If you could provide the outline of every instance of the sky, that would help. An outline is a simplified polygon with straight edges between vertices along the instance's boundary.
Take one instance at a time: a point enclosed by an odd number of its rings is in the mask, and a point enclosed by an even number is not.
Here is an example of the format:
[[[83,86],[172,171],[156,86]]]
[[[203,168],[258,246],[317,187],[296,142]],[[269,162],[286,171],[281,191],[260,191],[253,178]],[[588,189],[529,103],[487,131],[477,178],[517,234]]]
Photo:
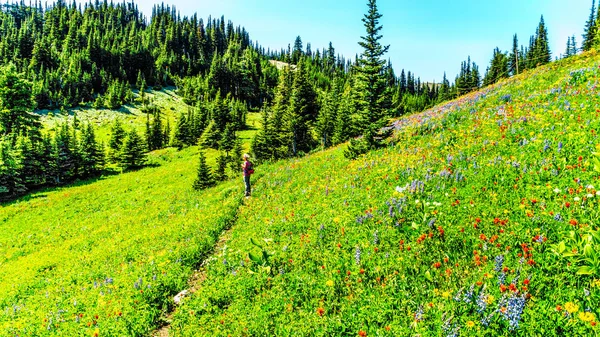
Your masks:
[[[410,70],[424,81],[441,81],[444,71],[452,81],[460,69],[460,64],[469,56],[479,66],[482,76],[490,62],[495,47],[505,51],[511,50],[513,33],[518,35],[519,44],[528,45],[530,36],[534,34],[542,14],[548,29],[550,47],[554,58],[565,52],[568,37],[574,35],[580,46],[584,25],[590,13],[591,0],[505,0],[501,1],[481,0],[378,0],[377,4],[382,17],[382,42],[390,47],[385,57],[390,59],[398,76],[401,69]],[[174,5],[183,17],[196,13],[205,20],[209,15],[219,17],[223,15],[235,25],[245,27],[253,41],[258,41],[263,47],[278,50],[292,44],[298,35],[305,44],[310,41],[313,51],[327,46],[331,40],[337,53],[351,59],[362,52],[358,42],[366,32],[361,20],[367,10],[367,0],[304,0],[300,1],[250,0],[164,0],[165,4]],[[149,18],[154,3],[160,1],[138,0],[138,6]]]

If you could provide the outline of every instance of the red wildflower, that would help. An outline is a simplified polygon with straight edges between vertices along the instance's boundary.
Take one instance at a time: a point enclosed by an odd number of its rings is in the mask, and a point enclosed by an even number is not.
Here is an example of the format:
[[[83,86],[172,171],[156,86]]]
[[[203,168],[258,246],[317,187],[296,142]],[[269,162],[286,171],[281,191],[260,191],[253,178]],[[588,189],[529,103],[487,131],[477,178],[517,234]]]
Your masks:
[[[501,292],[505,292],[507,288],[503,283],[501,286],[500,284],[500,290]]]
[[[361,329],[358,333],[359,336],[362,337],[366,337],[367,335],[368,334],[364,331],[362,330]]]
[[[324,308],[320,307],[316,309],[316,311],[319,316],[323,316],[324,312],[325,312]]]

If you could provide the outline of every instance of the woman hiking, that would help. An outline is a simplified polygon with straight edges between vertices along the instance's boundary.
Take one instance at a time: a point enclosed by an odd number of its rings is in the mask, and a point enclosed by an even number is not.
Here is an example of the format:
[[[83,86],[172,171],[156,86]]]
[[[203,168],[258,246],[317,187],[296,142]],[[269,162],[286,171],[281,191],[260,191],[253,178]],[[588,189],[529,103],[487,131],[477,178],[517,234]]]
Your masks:
[[[253,164],[249,161],[250,155],[248,154],[244,154],[243,157],[244,162],[242,164],[243,175],[245,186],[245,196],[248,197],[251,195],[251,188],[250,177],[254,172],[253,168]]]

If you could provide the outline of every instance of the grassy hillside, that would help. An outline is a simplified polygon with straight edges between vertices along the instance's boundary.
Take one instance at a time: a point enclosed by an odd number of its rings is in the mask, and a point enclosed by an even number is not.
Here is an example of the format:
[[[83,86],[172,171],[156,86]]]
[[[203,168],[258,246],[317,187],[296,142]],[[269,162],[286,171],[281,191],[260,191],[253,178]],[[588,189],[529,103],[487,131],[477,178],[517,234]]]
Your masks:
[[[197,149],[163,150],[150,155],[156,167],[34,194],[0,207],[0,336],[146,336],[173,305],[172,296],[186,287],[193,270],[211,252],[221,230],[232,226],[228,241],[208,262],[203,280],[176,311],[169,331],[175,336],[345,335],[349,336],[450,335],[596,335],[600,286],[597,177],[596,160],[600,104],[596,86],[600,72],[600,54],[588,54],[549,65],[431,110],[395,121],[394,145],[352,161],[345,160],[342,146],[302,158],[258,167],[253,197],[241,203],[242,182],[234,180],[200,193],[190,190],[197,164]],[[249,140],[255,129],[241,135]]]
[[[199,193],[191,190],[197,164],[196,149],[188,149],[180,152],[170,149],[152,155],[152,160],[161,166],[104,179],[90,184],[40,192],[0,208],[0,308],[0,336],[69,335],[92,335],[99,330],[104,336],[131,335],[142,335],[152,327],[161,312],[168,309],[170,296],[184,288],[193,268],[212,248],[221,231],[234,221],[237,208],[241,200],[241,186],[232,181],[212,190]]]
[[[119,118],[126,129],[135,128],[141,135],[145,131],[146,115],[141,112],[141,104],[127,104],[117,111],[106,109],[97,109],[89,107],[80,107],[61,112],[60,110],[41,110],[37,112],[42,116],[41,121],[48,130],[53,131],[57,125],[67,122],[71,123],[75,115],[79,121],[86,123],[90,122],[95,128],[98,141],[108,143],[111,134],[110,131],[115,119]],[[175,88],[171,87],[158,91],[152,91],[146,94],[146,99],[160,108],[165,120],[169,120],[172,128],[174,128],[176,120],[180,113],[187,113],[189,106],[185,104],[182,100],[176,93]]]
[[[369,154],[353,162],[343,158],[343,146],[303,158],[258,169],[264,173],[250,202],[242,206],[226,249],[213,258],[201,288],[177,310],[171,330],[173,336],[253,336],[264,335],[323,336],[328,335],[361,336],[454,335],[473,336],[596,335],[600,288],[597,173],[594,166],[598,140],[600,101],[598,89],[600,54],[587,55],[559,61],[450,103],[396,122],[395,146]]]

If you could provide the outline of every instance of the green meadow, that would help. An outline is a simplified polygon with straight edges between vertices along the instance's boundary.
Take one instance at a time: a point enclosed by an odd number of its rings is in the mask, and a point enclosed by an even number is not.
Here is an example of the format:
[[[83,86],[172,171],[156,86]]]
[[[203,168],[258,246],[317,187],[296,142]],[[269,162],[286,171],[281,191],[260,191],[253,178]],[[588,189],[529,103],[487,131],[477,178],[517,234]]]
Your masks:
[[[600,286],[598,215],[600,163],[597,158],[600,102],[597,87],[600,74],[600,55],[593,52],[546,65],[426,111],[393,121],[395,133],[389,146],[350,161],[343,156],[346,144],[298,158],[257,166],[253,197],[244,200],[240,178],[200,192],[191,190],[198,162],[197,147],[151,152],[149,168],[34,193],[0,207],[0,336],[149,336],[171,312],[169,336],[404,336],[408,335],[519,336],[557,336],[596,335]],[[204,279],[197,286],[197,291],[175,308],[172,296],[189,287],[188,280],[204,261]],[[166,91],[159,94],[167,111],[186,109],[178,98]],[[109,126],[109,114],[82,111],[76,116]],[[122,114],[132,125],[143,128],[144,118],[135,112]],[[229,228],[228,240],[217,252],[212,251],[222,232]],[[256,129],[241,132],[246,148]],[[260,116],[250,113],[248,125],[258,127]],[[209,152],[209,163],[213,166],[216,153]],[[50,128],[57,117],[47,117]]]

